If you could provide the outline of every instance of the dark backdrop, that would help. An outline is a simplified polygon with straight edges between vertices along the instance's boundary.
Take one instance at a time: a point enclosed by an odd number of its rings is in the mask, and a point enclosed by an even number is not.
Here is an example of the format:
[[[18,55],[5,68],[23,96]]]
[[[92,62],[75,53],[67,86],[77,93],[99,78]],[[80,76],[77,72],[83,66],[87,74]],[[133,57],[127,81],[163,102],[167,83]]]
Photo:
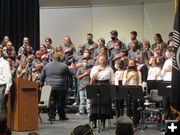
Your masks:
[[[0,43],[2,42],[3,36],[7,35],[10,39],[12,42],[17,52],[18,49],[22,44],[23,37],[28,37],[30,41],[30,45],[35,49],[33,50],[38,50],[39,48],[39,0],[0,0]]]

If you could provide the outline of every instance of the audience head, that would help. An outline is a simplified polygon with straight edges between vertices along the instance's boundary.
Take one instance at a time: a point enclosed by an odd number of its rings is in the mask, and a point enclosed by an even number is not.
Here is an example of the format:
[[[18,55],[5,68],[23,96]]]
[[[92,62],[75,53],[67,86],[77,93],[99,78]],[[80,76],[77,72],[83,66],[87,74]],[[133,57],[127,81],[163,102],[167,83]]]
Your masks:
[[[46,45],[51,45],[52,43],[52,39],[50,38],[46,38],[45,41]]]
[[[93,131],[89,124],[84,124],[86,125],[81,125],[74,128],[72,131],[71,135],[93,135]]]
[[[117,30],[113,30],[109,33],[111,34],[111,38],[112,40],[116,40],[118,36],[118,31]]]
[[[28,45],[29,43],[29,38],[28,37],[24,37],[23,39],[23,43],[24,45]]]
[[[173,32],[170,32],[168,36],[169,36],[169,41],[172,41],[173,39]]]
[[[40,135],[36,132],[31,132],[29,133],[27,134],[29,135]]]
[[[98,41],[100,47],[105,46],[105,39],[103,38],[99,38]]]
[[[132,31],[130,34],[131,40],[136,40],[137,34],[137,32],[136,31]]]
[[[134,133],[133,127],[133,123],[131,119],[129,117],[125,116],[122,116],[118,118],[116,126],[116,132],[115,130],[116,134],[117,135],[133,135]]]

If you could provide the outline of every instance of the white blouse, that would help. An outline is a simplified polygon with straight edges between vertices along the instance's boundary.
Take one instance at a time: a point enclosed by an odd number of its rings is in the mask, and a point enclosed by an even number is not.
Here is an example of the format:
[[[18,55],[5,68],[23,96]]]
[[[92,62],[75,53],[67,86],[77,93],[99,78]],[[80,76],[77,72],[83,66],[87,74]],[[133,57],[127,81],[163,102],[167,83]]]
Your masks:
[[[126,79],[127,74],[127,70],[125,70],[123,77],[122,84],[125,85],[135,85],[134,81],[134,77],[131,78],[127,84],[125,84],[127,77]],[[141,74],[140,70],[139,72],[138,70],[138,76],[139,80],[138,85],[142,85],[141,80],[142,82]],[[131,75],[131,73],[128,74]]]
[[[114,81],[114,72],[110,66],[106,66],[105,69],[99,72],[99,71],[100,67],[99,64],[98,66],[94,66],[91,70],[90,77],[92,78],[94,74],[98,71],[99,73],[98,74],[96,78],[94,79],[99,80],[107,80]]]
[[[115,81],[115,85],[119,85],[119,81],[122,73],[124,71],[116,71],[115,74],[117,76],[114,77]]]
[[[161,76],[156,77],[157,73],[160,72],[160,68],[156,67],[150,67],[148,71],[148,75],[147,80],[161,80]]]

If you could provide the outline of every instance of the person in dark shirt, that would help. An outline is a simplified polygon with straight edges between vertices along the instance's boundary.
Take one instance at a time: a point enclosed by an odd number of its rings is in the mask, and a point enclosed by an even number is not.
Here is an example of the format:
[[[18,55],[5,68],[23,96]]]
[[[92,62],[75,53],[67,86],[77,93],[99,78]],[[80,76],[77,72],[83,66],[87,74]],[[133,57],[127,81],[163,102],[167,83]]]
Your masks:
[[[95,50],[98,46],[98,44],[93,41],[93,34],[92,33],[88,33],[87,36],[87,40],[88,42],[84,44],[86,50],[87,48],[90,52],[90,58],[93,58],[94,52]]]
[[[67,83],[68,85],[67,78],[68,76],[72,76],[73,75],[73,71],[70,70],[67,65],[61,62],[61,54],[58,53],[54,53],[53,57],[54,61],[50,63],[46,64],[42,70],[40,78],[40,90],[41,90],[44,84],[50,85],[52,87],[52,91],[50,101],[49,116],[49,120],[55,120],[56,113],[56,109],[57,107],[59,118],[59,120],[68,120],[65,113],[65,105],[67,89],[68,88]]]

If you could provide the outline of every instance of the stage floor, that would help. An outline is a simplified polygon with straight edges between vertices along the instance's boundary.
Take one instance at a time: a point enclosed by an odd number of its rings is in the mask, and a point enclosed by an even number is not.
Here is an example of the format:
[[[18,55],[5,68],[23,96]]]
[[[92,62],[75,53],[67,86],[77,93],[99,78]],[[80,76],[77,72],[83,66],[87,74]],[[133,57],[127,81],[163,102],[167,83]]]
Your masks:
[[[53,124],[50,124],[50,122],[46,120],[48,119],[47,114],[41,114],[42,119],[43,121],[43,125],[42,123],[41,125],[39,121],[39,128],[36,132],[37,132],[41,135],[70,135],[73,128],[79,125],[89,123],[88,119],[88,115],[85,114],[81,115],[71,114],[70,113],[66,115],[70,118],[69,119],[68,121],[59,121],[57,116],[56,118],[56,121],[53,122]],[[163,134],[160,130],[160,129],[155,126],[156,127],[152,127],[150,124],[149,127],[143,130],[137,130],[135,133],[135,135],[163,135]],[[106,128],[105,130],[100,132],[100,133],[97,132],[97,128],[96,130],[95,128],[94,135],[115,135],[115,125],[112,124],[115,122],[115,117],[111,122],[111,129],[108,128],[108,124],[106,124]],[[30,132],[13,132],[12,135],[26,135]]]

